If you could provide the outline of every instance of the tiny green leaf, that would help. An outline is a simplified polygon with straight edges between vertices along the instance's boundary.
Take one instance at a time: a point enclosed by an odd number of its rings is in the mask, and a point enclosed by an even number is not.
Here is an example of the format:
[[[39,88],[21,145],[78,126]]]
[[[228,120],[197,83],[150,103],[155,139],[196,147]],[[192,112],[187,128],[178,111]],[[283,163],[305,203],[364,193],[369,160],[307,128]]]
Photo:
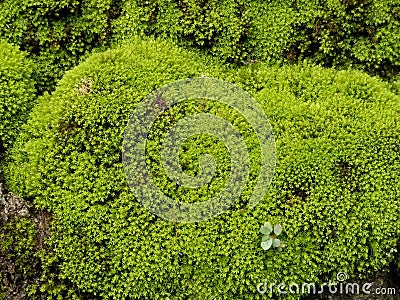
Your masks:
[[[260,228],[260,232],[266,235],[269,235],[271,233],[266,227],[262,226]]]
[[[274,230],[274,232],[277,236],[281,234],[282,230],[282,226],[280,224],[276,224],[278,225],[275,225]]]
[[[261,246],[264,250],[268,250],[272,245],[272,239],[268,238],[270,239],[268,239],[265,241],[261,242]]]
[[[274,247],[279,247],[281,244],[280,240],[276,238],[277,239],[274,239],[272,244],[273,244]]]
[[[260,229],[261,233],[268,235],[268,234],[272,233],[273,229],[271,224],[268,222],[266,222]]]
[[[262,242],[263,242],[270,238],[268,235],[264,235],[262,238]]]

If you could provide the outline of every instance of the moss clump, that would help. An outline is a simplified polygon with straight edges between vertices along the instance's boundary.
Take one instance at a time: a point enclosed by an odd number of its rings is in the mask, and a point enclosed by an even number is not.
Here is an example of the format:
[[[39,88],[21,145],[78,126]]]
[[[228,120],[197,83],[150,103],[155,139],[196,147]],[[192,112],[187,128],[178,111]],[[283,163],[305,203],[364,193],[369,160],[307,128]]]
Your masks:
[[[25,54],[19,51],[18,48],[0,40],[0,153],[10,146],[18,135],[19,128],[24,122],[30,109],[33,105],[35,97],[35,91],[34,82],[32,78],[33,66],[31,62],[25,58]]]
[[[298,239],[298,258],[291,257],[298,264],[305,259],[325,276],[333,275],[340,271],[357,275],[387,267],[393,256],[398,241],[400,225],[398,218],[399,202],[395,195],[399,193],[400,183],[396,175],[399,171],[399,120],[399,96],[391,91],[391,85],[358,71],[338,71],[305,65],[291,67],[275,68],[260,65],[241,69],[238,82],[253,92],[255,97],[262,103],[274,129],[277,140],[277,170],[269,196],[269,211],[273,211]],[[279,259],[274,265],[287,266],[287,262]]]
[[[172,40],[182,45],[202,49],[225,60],[241,63],[248,63],[255,60],[296,62],[308,58],[319,64],[344,68],[350,66],[360,68],[370,73],[389,77],[399,73],[400,33],[400,4],[398,0],[369,0],[365,1],[351,0],[346,1],[330,0],[320,0],[312,2],[305,0],[254,1],[228,0],[220,1],[216,0],[206,1],[189,0],[175,1],[153,0],[155,1],[123,1],[121,5],[121,16],[114,21],[114,39],[121,40],[133,35],[156,36]]]
[[[240,0],[210,0],[206,1],[190,0],[169,1],[161,0],[139,0],[135,1],[121,0],[80,0],[68,1],[45,0],[29,1],[5,0],[0,3],[0,37],[19,46],[23,50],[29,52],[37,66],[35,75],[37,79],[39,92],[54,90],[56,81],[61,78],[65,71],[70,69],[95,48],[106,46],[112,41],[120,42],[137,35],[157,37],[174,41],[182,46],[192,47],[203,50],[226,61],[242,64],[258,60],[295,62],[307,58],[324,65],[341,67],[354,66],[365,70],[370,73],[389,77],[399,73],[400,33],[400,4],[398,0],[320,0],[312,2],[305,0],[244,1]]]
[[[30,220],[26,218],[12,218],[2,225],[0,232],[0,252],[3,258],[7,260],[13,260],[19,268],[19,271],[26,273],[32,272],[32,264],[31,264],[36,244],[36,237],[35,224]]]
[[[34,198],[37,206],[50,210],[56,221],[49,244],[53,250],[47,259],[58,263],[61,278],[67,278],[82,291],[113,299],[192,299],[262,299],[256,288],[260,282],[325,282],[334,279],[337,272],[344,271],[353,276],[386,267],[393,258],[386,255],[397,244],[400,231],[398,198],[399,188],[399,97],[391,92],[389,85],[359,72],[340,72],[307,65],[279,68],[255,65],[241,69],[235,76],[235,81],[251,92],[264,109],[275,131],[278,154],[276,175],[268,195],[252,210],[242,209],[241,204],[247,202],[253,184],[249,183],[238,202],[229,211],[209,221],[192,224],[175,224],[156,217],[136,201],[126,183],[121,160],[121,149],[124,129],[130,114],[141,99],[154,89],[172,81],[204,74],[221,78],[228,76],[217,66],[212,68],[194,54],[155,41],[137,42],[120,48],[95,54],[65,76],[52,95],[43,97],[31,115],[22,135],[11,152],[6,170],[9,187],[14,192]],[[223,179],[214,178],[209,193],[219,192],[229,169],[223,145],[212,139],[194,137],[185,144],[181,153],[188,175],[198,172],[196,158],[209,151],[215,155]],[[164,116],[153,130],[155,138],[149,144],[148,160],[150,165],[158,163],[153,146],[161,140],[161,131],[175,121],[170,117],[204,110],[225,117],[242,131],[247,132],[248,127],[226,107],[193,98],[186,106],[173,108],[174,114]],[[284,225],[286,247],[281,253],[265,252],[260,246],[259,228],[266,220]],[[180,192],[161,175],[156,179],[165,193],[177,196]],[[198,196],[188,192],[189,201],[201,201],[208,191],[200,188]],[[250,158],[258,165],[257,147],[249,147]]]
[[[119,1],[108,0],[104,1],[94,0],[74,1],[64,0],[60,1],[56,0],[20,1],[10,0],[0,2],[0,36],[5,39],[20,46],[24,50],[30,53],[37,66],[35,74],[40,92],[53,90],[58,79],[62,77],[65,71],[76,65],[80,57],[88,51],[105,44],[111,34],[111,20],[119,16]]]

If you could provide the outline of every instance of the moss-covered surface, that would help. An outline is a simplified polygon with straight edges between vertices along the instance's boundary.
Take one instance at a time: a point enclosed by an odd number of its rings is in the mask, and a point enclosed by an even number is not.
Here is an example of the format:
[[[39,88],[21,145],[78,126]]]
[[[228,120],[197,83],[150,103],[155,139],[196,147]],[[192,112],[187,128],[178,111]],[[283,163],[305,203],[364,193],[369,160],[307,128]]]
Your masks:
[[[11,146],[18,134],[20,126],[26,121],[27,115],[34,104],[35,96],[36,91],[32,73],[34,68],[32,62],[26,58],[26,53],[21,52],[18,48],[7,43],[0,38],[0,160],[4,151]]]
[[[400,269],[400,202],[400,73],[400,0],[221,0],[61,0],[5,0],[0,2],[0,168],[4,168],[11,193],[5,191],[0,170],[0,299],[262,299],[256,288],[259,282],[323,282],[334,280],[337,272],[346,272],[351,281],[374,281],[379,285],[398,288]],[[134,108],[150,91],[176,80],[200,76],[214,77],[239,85],[253,96],[267,115],[275,134],[277,150],[276,174],[268,193],[254,209],[246,209],[259,170],[260,149],[250,124],[234,109],[207,99],[191,99],[175,106],[161,116],[151,129],[146,153],[150,171],[159,189],[174,199],[194,203],[218,194],[228,179],[231,163],[227,146],[211,135],[197,135],[185,141],[179,154],[182,168],[188,175],[200,174],[199,157],[211,153],[218,169],[212,182],[198,189],[182,187],[172,182],[161,165],[160,145],[168,129],[186,116],[198,113],[208,113],[224,118],[239,131],[249,150],[251,176],[239,200],[226,212],[207,222],[180,224],[164,220],[152,214],[140,204],[129,189],[123,167],[121,150],[125,126]],[[282,238],[286,245],[282,252],[261,249],[259,227],[266,221],[284,224]]]
[[[308,65],[276,67],[259,64],[244,67],[237,71],[227,71],[218,65],[211,65],[196,55],[165,43],[137,40],[123,47],[93,55],[63,78],[55,92],[40,99],[8,159],[6,171],[11,191],[33,199],[36,206],[50,211],[54,218],[53,233],[48,241],[49,249],[43,257],[44,280],[52,282],[57,278],[67,280],[81,292],[113,299],[259,299],[256,286],[266,278],[270,282],[324,282],[334,279],[338,271],[346,272],[352,279],[357,275],[366,276],[389,265],[394,259],[393,251],[398,243],[400,233],[398,196],[399,192],[399,125],[400,99],[389,84],[358,71],[339,71]],[[277,142],[277,163],[276,176],[268,194],[253,210],[242,209],[254,185],[251,179],[239,200],[229,211],[207,222],[191,224],[174,224],[154,216],[136,201],[126,183],[121,160],[121,148],[124,129],[130,114],[138,102],[152,90],[173,81],[202,74],[236,82],[250,92],[263,108],[273,127]],[[189,140],[181,156],[190,161],[185,166],[187,172],[197,172],[199,154],[209,151],[222,157],[217,159],[222,175],[226,172],[223,146],[207,138]],[[175,108],[177,116],[204,111],[229,118],[238,130],[246,135],[248,125],[226,107],[195,100],[184,106]],[[286,248],[281,252],[264,252],[260,246],[259,226],[267,220],[284,225]],[[156,178],[166,193],[176,197],[182,194],[163,174]],[[170,126],[172,121],[168,114],[153,131],[155,145],[160,141],[162,128]],[[200,189],[198,194],[186,193],[187,201],[201,201],[205,195]],[[154,147],[147,155],[153,164],[158,162]],[[257,163],[257,146],[249,150],[250,157]],[[214,180],[216,193],[224,181]],[[57,265],[56,278],[51,270]],[[253,142],[249,131],[248,141]]]
[[[78,64],[81,58],[97,48],[107,47],[114,42],[118,43],[137,35],[157,37],[174,42],[182,46],[199,49],[222,60],[242,64],[256,60],[280,62],[294,62],[308,58],[325,66],[350,67],[360,68],[371,74],[389,77],[399,73],[400,17],[400,0],[320,0],[316,1],[300,0],[259,1],[227,0],[176,0],[172,1],[158,0],[108,0],[104,1],[94,0],[57,1],[53,0],[5,0],[0,3],[0,36],[30,53],[31,58],[36,62],[35,76],[37,80],[39,93],[54,90],[57,82],[67,70]]]

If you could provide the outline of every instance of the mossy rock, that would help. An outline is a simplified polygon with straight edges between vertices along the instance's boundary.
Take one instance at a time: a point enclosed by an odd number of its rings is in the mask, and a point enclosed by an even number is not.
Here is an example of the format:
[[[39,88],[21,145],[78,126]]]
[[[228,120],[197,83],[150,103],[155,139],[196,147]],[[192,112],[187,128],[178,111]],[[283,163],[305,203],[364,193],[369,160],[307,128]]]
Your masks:
[[[398,198],[399,188],[399,96],[392,92],[389,84],[355,71],[338,71],[307,65],[278,68],[264,65],[252,65],[239,70],[234,76],[218,65],[210,65],[194,54],[161,42],[149,41],[136,41],[123,47],[95,54],[64,76],[54,93],[41,98],[8,158],[6,177],[11,191],[33,199],[38,207],[49,210],[55,218],[47,260],[58,263],[61,277],[69,280],[81,291],[112,299],[263,299],[256,286],[264,282],[326,282],[335,278],[337,272],[346,272],[349,276],[364,275],[387,266],[394,257],[386,255],[396,246],[400,232]],[[254,209],[244,209],[255,182],[250,181],[240,199],[228,211],[206,222],[184,224],[167,221],[157,217],[143,207],[132,194],[126,182],[121,156],[124,129],[134,108],[149,93],[169,82],[202,75],[233,80],[251,93],[263,108],[273,127],[277,143],[277,161],[276,174],[269,192]],[[192,161],[186,165],[186,172],[197,172],[196,156],[209,152],[215,154],[223,178],[229,170],[223,145],[207,137],[188,141],[181,156]],[[261,250],[259,227],[266,221],[283,224],[282,238],[287,245],[282,252]],[[225,117],[241,131],[248,132],[248,127],[230,108],[206,101],[207,112]],[[201,99],[194,99],[186,105],[171,109],[179,116],[202,111]],[[190,192],[187,200],[200,201],[209,194],[218,192],[225,181],[214,177],[215,185],[208,190],[200,190],[199,197]],[[165,193],[179,195],[163,174],[158,181]],[[153,130],[156,134],[171,123],[170,115],[166,115]],[[254,164],[259,164],[258,147],[251,147],[248,152]],[[251,144],[255,142],[250,131],[245,137]],[[149,162],[159,162],[148,153]],[[149,145],[161,141],[156,137]]]

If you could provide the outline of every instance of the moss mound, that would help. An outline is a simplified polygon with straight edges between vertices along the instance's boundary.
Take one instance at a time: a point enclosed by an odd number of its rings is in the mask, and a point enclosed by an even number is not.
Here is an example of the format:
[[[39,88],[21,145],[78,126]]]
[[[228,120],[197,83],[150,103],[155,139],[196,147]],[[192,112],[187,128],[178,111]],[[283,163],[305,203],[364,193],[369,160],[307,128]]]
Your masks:
[[[93,0],[75,1],[58,1],[54,0],[24,1],[7,0],[0,3],[0,36],[5,39],[18,45],[24,50],[30,53],[37,65],[37,72],[35,72],[39,86],[39,92],[53,90],[57,80],[61,78],[65,71],[78,63],[80,57],[88,51],[106,43],[111,33],[111,20],[119,15],[119,1],[108,0],[104,1]]]
[[[158,37],[174,41],[181,45],[201,49],[226,61],[242,64],[258,60],[286,61],[295,62],[300,59],[309,58],[326,66],[356,66],[370,73],[389,77],[399,73],[400,33],[400,0],[319,0],[312,3],[307,0],[252,1],[232,0],[210,0],[206,1],[190,0],[169,1],[161,0],[144,1],[112,0],[103,1],[95,0],[59,1],[51,0],[27,1],[5,0],[0,3],[0,36],[30,53],[38,66],[36,74],[39,92],[54,90],[56,81],[68,70],[77,64],[81,57],[97,47],[107,46],[110,41],[121,41],[136,35]]]
[[[32,114],[10,156],[6,170],[9,188],[14,192],[33,198],[37,206],[50,210],[55,220],[47,259],[59,266],[60,277],[69,279],[81,291],[112,299],[258,299],[264,297],[257,292],[257,285],[265,279],[270,283],[313,282],[326,282],[335,278],[337,272],[346,272],[350,277],[386,267],[393,258],[391,252],[398,242],[400,233],[398,196],[399,190],[399,97],[392,93],[388,84],[358,72],[340,72],[307,65],[279,68],[257,65],[242,68],[235,76],[235,81],[251,92],[266,112],[276,134],[278,155],[276,176],[268,194],[252,211],[242,208],[254,183],[250,181],[240,199],[229,211],[209,221],[191,224],[175,224],[154,216],[135,200],[126,182],[121,159],[123,133],[131,112],[139,101],[151,91],[169,82],[202,74],[221,78],[228,77],[220,67],[208,65],[191,53],[155,41],[137,42],[132,44],[94,55],[65,75],[53,95],[42,98]],[[181,154],[187,173],[198,173],[197,158],[204,153],[214,154],[223,180],[215,179],[208,189],[188,193],[188,200],[199,201],[216,192],[224,185],[229,163],[223,145],[209,137],[195,137],[187,142]],[[148,161],[156,164],[152,170],[159,171],[155,145],[161,140],[160,130],[184,115],[204,111],[225,117],[244,133],[249,145],[256,142],[245,122],[229,108],[205,100],[194,99],[186,105],[172,109],[173,113],[164,115],[153,131],[155,137],[149,143]],[[283,224],[285,248],[282,252],[261,250],[259,227],[266,221]],[[169,185],[162,173],[159,182],[163,191],[179,198],[184,192]],[[248,147],[251,160],[257,165],[257,147]]]
[[[174,40],[181,45],[200,48],[225,60],[241,63],[247,63],[254,60],[295,62],[308,58],[325,66],[355,66],[373,74],[377,74],[389,77],[399,72],[400,34],[400,2],[396,0],[368,0],[364,1],[352,0],[321,0],[312,2],[304,0],[254,1],[228,0],[220,1],[216,0],[204,1],[191,0],[173,1],[155,0],[157,1],[124,1],[121,5],[121,16],[114,21],[115,38],[119,41],[136,34],[147,36],[151,35]]]
[[[294,67],[274,68],[259,66],[241,69],[238,82],[251,91],[262,104],[271,121],[277,139],[278,167],[268,199],[270,203],[269,209],[291,228],[298,238],[296,263],[303,263],[305,259],[325,276],[342,271],[348,274],[360,274],[385,267],[393,257],[399,238],[399,201],[395,198],[400,186],[395,174],[399,171],[399,96],[391,90],[391,86],[361,72],[351,71],[337,71],[303,65]],[[280,261],[276,265],[286,266],[288,262]]]
[[[18,134],[19,129],[25,120],[28,112],[32,108],[35,96],[35,91],[34,82],[32,78],[33,66],[31,62],[27,60],[24,53],[19,51],[18,48],[0,40],[0,154],[11,145]]]

